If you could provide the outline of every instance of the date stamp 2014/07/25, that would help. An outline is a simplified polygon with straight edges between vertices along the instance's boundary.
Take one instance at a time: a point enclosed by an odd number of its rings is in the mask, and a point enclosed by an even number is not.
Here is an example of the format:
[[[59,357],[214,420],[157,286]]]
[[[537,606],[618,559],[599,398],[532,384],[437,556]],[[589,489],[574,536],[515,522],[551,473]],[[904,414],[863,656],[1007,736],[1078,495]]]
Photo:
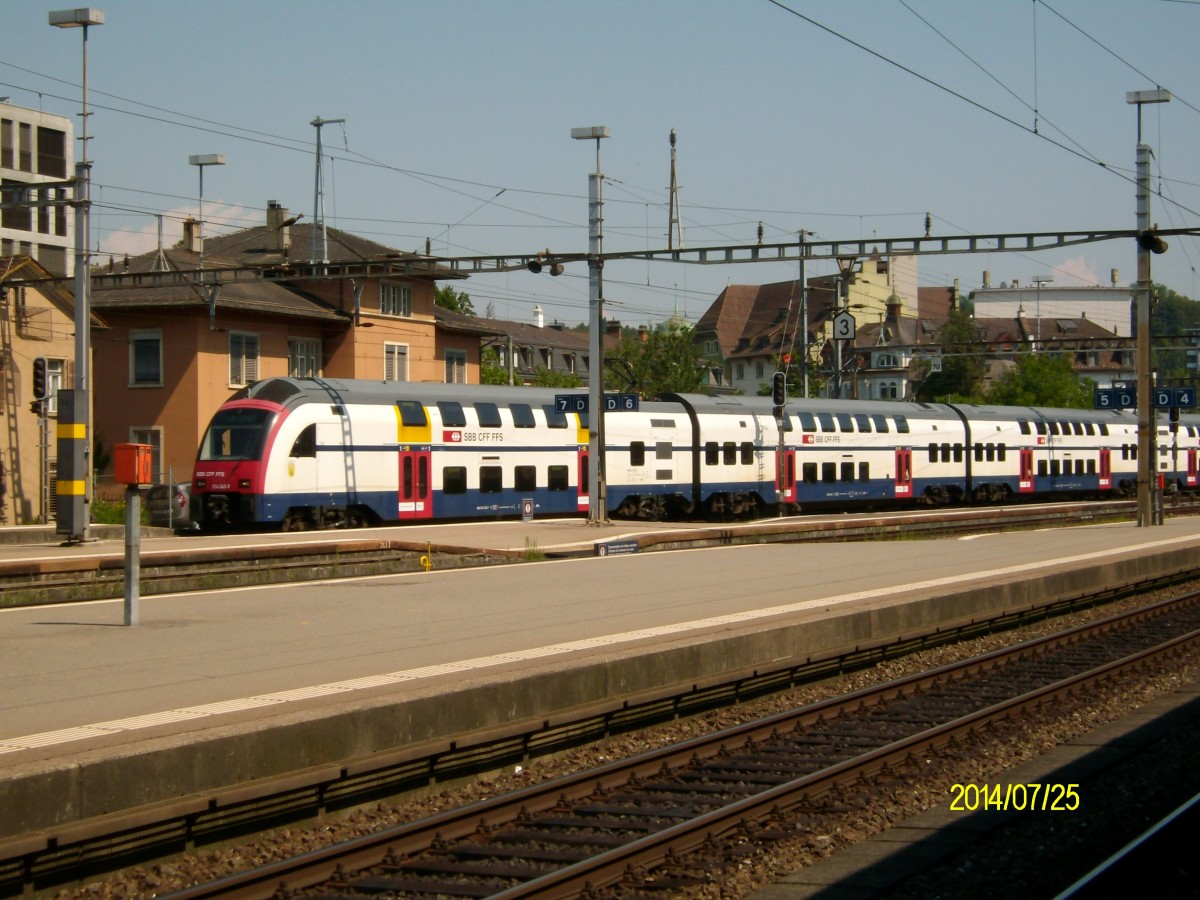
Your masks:
[[[951,786],[951,811],[1001,810],[1028,811],[1074,811],[1080,807],[1079,784],[1044,783],[987,784],[955,784]]]

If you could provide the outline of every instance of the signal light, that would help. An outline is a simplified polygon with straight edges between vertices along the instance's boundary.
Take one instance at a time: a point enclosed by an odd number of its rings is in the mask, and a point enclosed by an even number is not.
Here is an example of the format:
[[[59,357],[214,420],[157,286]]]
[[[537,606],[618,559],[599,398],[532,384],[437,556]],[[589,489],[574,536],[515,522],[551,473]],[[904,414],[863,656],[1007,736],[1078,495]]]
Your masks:
[[[537,259],[532,259],[527,265],[528,270],[536,275],[541,272],[543,267],[541,262]]]
[[[1168,248],[1168,243],[1159,237],[1155,229],[1150,229],[1141,232],[1138,236],[1137,241],[1140,249],[1152,252],[1156,254],[1162,254],[1166,252]]]
[[[780,407],[786,405],[786,377],[784,372],[777,372],[773,374],[772,389],[772,399],[775,406]]]
[[[33,372],[33,383],[32,388],[34,401],[40,401],[46,399],[48,395],[47,360],[45,357],[38,357],[34,359]]]

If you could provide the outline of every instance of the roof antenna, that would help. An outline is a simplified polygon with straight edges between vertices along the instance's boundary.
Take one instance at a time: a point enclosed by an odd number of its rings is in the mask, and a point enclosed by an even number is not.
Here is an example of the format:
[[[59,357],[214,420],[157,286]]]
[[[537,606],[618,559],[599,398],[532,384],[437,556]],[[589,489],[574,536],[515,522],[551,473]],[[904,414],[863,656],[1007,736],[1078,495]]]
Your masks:
[[[670,148],[670,176],[669,199],[668,250],[674,249],[674,238],[678,235],[678,247],[683,250],[684,244],[682,235],[679,202],[679,187],[677,181],[676,156],[676,131],[672,129],[669,136]]]
[[[314,198],[314,208],[311,262],[328,262],[327,231],[324,219],[324,196],[322,176],[322,148],[321,127],[327,124],[344,124],[345,118],[331,119],[323,119],[318,116],[310,124],[316,128],[316,166]],[[320,234],[321,255],[318,257],[318,230]]]

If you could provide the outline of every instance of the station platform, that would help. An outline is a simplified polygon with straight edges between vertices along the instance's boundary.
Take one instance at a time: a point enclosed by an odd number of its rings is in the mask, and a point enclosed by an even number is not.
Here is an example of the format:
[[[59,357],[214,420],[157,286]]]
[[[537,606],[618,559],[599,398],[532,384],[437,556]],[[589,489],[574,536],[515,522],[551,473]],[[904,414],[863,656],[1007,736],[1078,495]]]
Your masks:
[[[803,660],[912,635],[929,627],[974,621],[1156,576],[1192,571],[1200,557],[1200,519],[1188,517],[1152,529],[1120,524],[894,543],[764,544],[678,552],[575,558],[482,569],[460,569],[142,597],[139,625],[123,627],[120,600],[0,610],[0,816],[0,841],[112,813],[227,790],[236,785],[506,726],[515,721],[561,718],[600,702],[704,682],[789,660]],[[591,544],[637,531],[626,524],[598,527],[564,521],[488,525],[470,539],[515,550]]]

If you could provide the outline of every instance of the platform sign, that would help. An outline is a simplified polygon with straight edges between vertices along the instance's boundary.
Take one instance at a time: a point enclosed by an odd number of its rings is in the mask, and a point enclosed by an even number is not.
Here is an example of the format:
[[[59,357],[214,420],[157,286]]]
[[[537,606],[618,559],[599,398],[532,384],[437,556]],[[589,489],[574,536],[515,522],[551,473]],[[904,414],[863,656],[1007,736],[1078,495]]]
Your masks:
[[[1154,388],[1154,409],[1168,409],[1175,405],[1174,400],[1174,389],[1170,388]]]
[[[634,539],[621,540],[595,543],[593,547],[594,556],[601,557],[632,554],[640,552],[640,542]]]
[[[1135,408],[1137,404],[1136,399],[1136,391],[1128,388],[1097,388],[1094,392],[1094,408],[1101,410],[1114,410]]]
[[[587,394],[555,394],[555,411],[559,413],[586,413],[589,409],[589,398]]]
[[[1174,406],[1181,409],[1192,409],[1196,407],[1196,389],[1192,387],[1175,388],[1175,401]]]
[[[606,393],[604,396],[604,408],[606,412],[627,411],[639,411],[640,397],[634,393],[620,393],[612,394]]]

